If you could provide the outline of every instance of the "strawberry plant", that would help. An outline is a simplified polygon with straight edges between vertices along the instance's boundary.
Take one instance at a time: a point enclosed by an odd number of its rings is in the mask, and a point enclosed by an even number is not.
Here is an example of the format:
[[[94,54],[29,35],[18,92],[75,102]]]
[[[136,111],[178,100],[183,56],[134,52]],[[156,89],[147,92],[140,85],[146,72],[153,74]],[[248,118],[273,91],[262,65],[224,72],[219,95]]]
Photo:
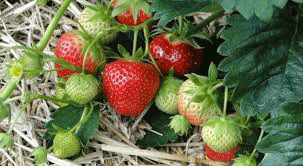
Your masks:
[[[302,0],[282,0],[278,1],[258,0],[254,1],[246,0],[118,0],[95,2],[63,0],[61,4],[56,6],[56,2],[42,0],[30,2],[26,0],[22,1],[23,7],[15,11],[11,1],[0,2],[1,29],[0,36],[1,73],[0,114],[0,146],[5,155],[0,156],[1,161],[0,165],[13,162],[6,165],[22,165],[35,162],[37,166],[73,160],[80,164],[103,165],[115,163],[104,162],[109,158],[119,160],[118,164],[135,165],[139,163],[175,165],[194,162],[205,164],[231,164],[235,166],[254,165],[268,166],[277,165],[287,166],[303,165],[302,141],[303,135],[303,91],[301,86],[303,79],[303,33],[303,15]],[[36,35],[38,29],[25,27],[22,32],[10,33],[16,25],[6,25],[7,20],[15,18],[10,16],[22,13],[22,19],[30,19],[26,14],[53,11],[52,6],[58,9],[54,15],[45,19],[33,19],[42,24],[52,18],[45,29]],[[19,157],[15,151],[11,157],[9,152],[17,149],[23,155]],[[39,12],[23,12],[35,7]],[[26,162],[17,163],[17,159],[26,158]],[[22,156],[30,151],[33,158]],[[13,40],[19,37],[22,42],[18,43]],[[32,126],[38,126],[44,129],[37,130]],[[77,7],[82,9],[69,12]],[[200,159],[198,153],[205,154]],[[38,101],[44,104],[37,107]],[[22,125],[28,127],[18,130]],[[42,84],[33,88],[36,83]],[[34,125],[26,123],[38,122]],[[198,144],[199,148],[191,148]],[[168,72],[173,71],[174,77]],[[124,157],[114,157],[120,154]],[[46,92],[45,87],[51,88]],[[190,144],[194,140],[196,144]]]

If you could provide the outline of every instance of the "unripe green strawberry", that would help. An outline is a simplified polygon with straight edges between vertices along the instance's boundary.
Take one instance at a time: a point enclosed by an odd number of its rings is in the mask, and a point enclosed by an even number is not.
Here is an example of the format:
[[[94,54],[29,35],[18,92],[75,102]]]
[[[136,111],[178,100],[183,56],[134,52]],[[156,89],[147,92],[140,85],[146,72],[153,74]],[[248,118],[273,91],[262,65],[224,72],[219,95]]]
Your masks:
[[[0,122],[4,119],[9,116],[11,112],[10,111],[6,105],[2,102],[0,102]]]
[[[242,140],[241,131],[241,129],[238,123],[231,117],[214,117],[210,119],[209,119],[205,125],[203,126],[201,134],[204,142],[206,144],[212,149],[217,152],[226,152],[233,147],[238,145]]]
[[[66,92],[70,98],[74,101],[79,104],[85,104],[95,98],[95,97],[98,93],[99,88],[99,84],[98,80],[93,76],[94,75],[81,73],[79,74],[73,74],[66,82],[65,86]]]
[[[174,114],[178,113],[178,102],[177,95],[179,88],[183,82],[183,81],[173,76],[169,76],[167,77],[166,77],[162,84],[161,83],[160,89],[155,99],[155,103],[158,108],[165,113]]]
[[[80,24],[80,29],[82,25],[82,27],[90,36],[95,37],[99,34],[101,35],[100,37],[100,41],[106,43],[111,41],[115,38],[117,34],[117,30],[113,30],[114,24],[114,23],[113,19],[109,13],[111,11],[108,11],[106,7],[101,5],[96,5],[94,6],[86,7],[82,12],[78,20]]]
[[[207,77],[194,74],[185,75],[189,78],[181,86],[178,92],[178,109],[179,113],[185,117],[192,125],[198,126],[205,123],[210,117],[220,115],[221,111],[218,105],[217,99],[218,95],[216,89],[212,90],[214,86],[215,86],[221,83],[218,81],[212,81]]]
[[[13,137],[11,133],[0,133],[0,150],[1,148],[4,149],[9,149],[13,146],[14,142]]]
[[[188,134],[187,133],[188,131],[190,127],[191,127],[189,122],[183,117],[185,116],[180,115],[177,115],[173,116],[171,121],[169,125],[171,129],[173,129],[175,133],[179,134],[180,135]]]
[[[32,153],[35,159],[36,163],[36,165],[44,165],[42,164],[46,165],[47,159],[47,155],[48,151],[42,147],[37,147],[39,148],[34,149]]]
[[[19,61],[22,66],[22,70],[24,75],[25,76],[30,78],[40,76],[43,72],[43,66],[44,64],[43,59],[41,55],[36,53],[32,51],[28,51],[21,57]]]
[[[53,151],[55,156],[59,158],[66,158],[71,157],[79,153],[81,149],[81,145],[80,140],[74,133],[71,133],[67,131],[59,131],[55,136],[53,142]]]
[[[234,162],[232,166],[257,166],[257,163],[255,158],[250,158],[250,156],[242,155],[240,155],[240,156],[234,159]]]

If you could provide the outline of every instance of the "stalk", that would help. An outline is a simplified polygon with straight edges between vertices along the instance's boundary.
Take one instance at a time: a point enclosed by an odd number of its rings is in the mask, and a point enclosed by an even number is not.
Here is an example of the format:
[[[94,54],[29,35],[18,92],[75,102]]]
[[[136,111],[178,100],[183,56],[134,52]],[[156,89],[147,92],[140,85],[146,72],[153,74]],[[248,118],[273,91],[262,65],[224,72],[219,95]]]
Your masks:
[[[165,78],[164,77],[155,60],[152,56],[149,51],[149,31],[147,23],[146,25],[145,23],[144,27],[143,31],[144,29],[145,44],[146,45],[145,50],[145,56],[146,54],[149,55],[150,58],[157,71],[160,73],[161,78]]]
[[[258,143],[262,140],[264,134],[264,130],[262,129],[258,140],[254,149],[250,156],[250,160],[253,158],[256,152],[256,147]]]
[[[228,96],[228,87],[225,87],[224,98],[224,102],[223,113],[223,117],[227,116],[226,115],[227,106]]]
[[[69,6],[72,1],[73,3],[73,0],[64,0],[63,2],[56,13],[51,22],[47,28],[46,32],[45,33],[37,45],[37,49],[36,50],[42,53],[45,48],[50,39],[50,38],[54,31],[57,27],[59,23],[60,20]]]
[[[137,29],[135,29],[134,32],[134,36],[133,45],[132,56],[134,56],[136,51],[137,44],[138,34],[139,30]]]
[[[16,89],[18,82],[19,84],[20,78],[13,78],[15,77],[11,78],[9,82],[7,84],[4,90],[1,92],[0,97],[0,101],[4,101],[11,96],[12,92]]]

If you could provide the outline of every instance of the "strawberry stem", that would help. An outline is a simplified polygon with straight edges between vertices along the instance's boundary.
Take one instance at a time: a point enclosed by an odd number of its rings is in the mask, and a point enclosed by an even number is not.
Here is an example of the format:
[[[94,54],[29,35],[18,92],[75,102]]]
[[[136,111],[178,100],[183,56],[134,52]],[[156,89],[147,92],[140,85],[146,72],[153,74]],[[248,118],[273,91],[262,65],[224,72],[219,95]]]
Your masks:
[[[94,107],[92,103],[89,103],[89,107],[87,104],[85,107],[82,115],[78,123],[69,131],[70,133],[74,132],[77,133],[83,124],[86,123],[89,118],[92,114],[94,110]],[[89,113],[88,111],[89,108]]]
[[[156,69],[160,74],[161,78],[163,78],[164,77],[155,60],[151,54],[150,55],[149,48],[149,31],[148,24],[145,24],[144,27],[143,32],[144,30],[145,42],[145,46],[146,44],[145,51],[145,55],[148,55],[151,60],[153,65],[154,65]]]
[[[137,44],[138,34],[139,30],[137,29],[135,29],[134,32],[134,36],[133,45],[132,56],[136,56],[135,55]]]
[[[183,18],[184,17],[180,16],[178,18],[179,27],[178,30],[178,34],[181,34],[183,29]]]
[[[257,142],[253,151],[250,156],[250,159],[251,161],[254,156],[256,152],[256,147],[258,143],[262,140],[264,134],[264,130],[262,129]]]
[[[73,0],[64,0],[63,2],[56,13],[51,22],[47,28],[47,29],[45,33],[37,45],[37,51],[42,52],[45,48],[47,44],[50,39],[50,38],[54,31],[57,27],[59,23],[60,20],[64,14],[65,10],[66,11],[70,4]]]
[[[0,102],[4,101],[11,96],[11,95],[16,88],[21,78],[18,78],[15,77],[11,78],[9,82],[7,84],[4,90],[1,92],[0,97]]]
[[[226,115],[227,106],[228,96],[228,87],[225,87],[224,97],[224,101],[223,112],[223,117],[227,116]]]

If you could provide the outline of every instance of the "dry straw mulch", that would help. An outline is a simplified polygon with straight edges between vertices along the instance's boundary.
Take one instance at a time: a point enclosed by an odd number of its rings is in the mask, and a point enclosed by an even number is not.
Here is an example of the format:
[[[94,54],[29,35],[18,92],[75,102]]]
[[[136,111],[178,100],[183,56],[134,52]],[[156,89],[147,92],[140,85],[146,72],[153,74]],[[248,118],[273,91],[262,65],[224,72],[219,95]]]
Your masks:
[[[180,141],[152,148],[140,149],[135,145],[136,140],[142,138],[147,130],[152,131],[151,126],[142,120],[144,113],[131,121],[121,121],[121,117],[115,114],[106,103],[100,103],[101,107],[100,127],[97,133],[88,145],[88,150],[75,160],[66,160],[55,158],[51,152],[48,156],[48,165],[69,166],[75,166],[82,165],[89,166],[102,165],[109,166],[113,165],[117,166],[128,165],[170,165],[174,166],[183,165],[220,165],[220,163],[213,162],[206,160],[203,154],[203,146],[198,129],[189,135],[187,140],[183,142]],[[0,166],[30,166],[34,165],[34,160],[31,153],[34,148],[40,145],[46,147],[46,143],[42,137],[46,130],[44,127],[45,123],[49,121],[51,113],[58,109],[57,105],[51,102],[44,100],[34,101],[21,115],[17,122],[12,121],[17,115],[19,109],[24,103],[22,96],[25,91],[38,92],[45,95],[54,95],[54,88],[57,78],[55,72],[48,72],[38,78],[28,79],[23,79],[14,92],[12,97],[8,102],[12,111],[12,118],[6,120],[0,124],[0,132],[4,132],[8,130],[10,123],[14,123],[13,132],[15,142],[13,148],[8,151],[0,150]],[[0,49],[18,45],[22,45],[30,47],[34,45],[38,42],[59,6],[63,0],[49,0],[51,5],[40,8],[36,5],[36,0],[16,0],[18,1],[0,0]],[[49,43],[44,51],[45,54],[53,55],[53,49],[57,40],[61,33],[73,30],[76,26],[76,20],[85,6],[96,1],[75,0],[70,6],[53,35]],[[7,80],[5,70],[5,66],[8,62],[8,58],[20,58],[25,50],[16,49],[0,53],[0,88],[4,87]],[[46,71],[53,69],[53,63],[48,63],[44,67]]]

